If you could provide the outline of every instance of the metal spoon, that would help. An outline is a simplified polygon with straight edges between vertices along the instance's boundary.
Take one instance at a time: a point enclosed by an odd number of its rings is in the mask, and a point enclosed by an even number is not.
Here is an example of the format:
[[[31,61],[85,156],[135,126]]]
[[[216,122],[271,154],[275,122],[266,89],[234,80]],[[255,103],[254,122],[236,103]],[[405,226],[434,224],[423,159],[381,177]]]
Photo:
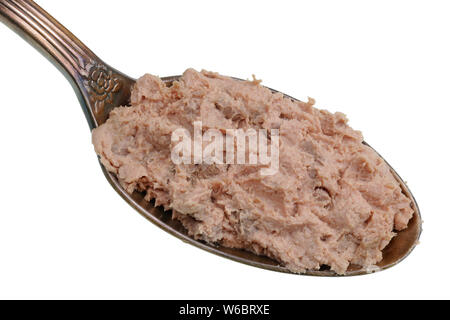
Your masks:
[[[31,0],[0,0],[0,20],[21,36],[45,56],[65,75],[72,85],[77,95],[91,130],[105,122],[110,111],[117,106],[125,105],[129,103],[130,92],[135,80],[107,65],[71,33],[46,12]],[[246,251],[216,246],[195,240],[188,236],[182,225],[177,221],[171,219],[171,215],[154,206],[153,202],[146,202],[142,194],[136,192],[130,195],[121,187],[115,176],[107,171],[101,166],[108,181],[121,197],[146,218],[164,230],[177,237],[185,242],[220,256],[257,267],[282,272],[290,273],[285,267],[281,266],[275,261],[263,256],[259,256]],[[421,219],[419,209],[413,196],[404,182],[391,167],[391,171],[399,182],[404,192],[412,201],[414,216],[410,221],[407,229],[400,232],[383,251],[383,259],[375,270],[367,270],[351,265],[346,275],[359,275],[387,269],[397,264],[410,254],[418,242],[421,231]],[[336,276],[334,272],[325,267],[318,271],[306,271],[305,275],[322,276]],[[180,76],[164,77],[165,82],[169,84]]]

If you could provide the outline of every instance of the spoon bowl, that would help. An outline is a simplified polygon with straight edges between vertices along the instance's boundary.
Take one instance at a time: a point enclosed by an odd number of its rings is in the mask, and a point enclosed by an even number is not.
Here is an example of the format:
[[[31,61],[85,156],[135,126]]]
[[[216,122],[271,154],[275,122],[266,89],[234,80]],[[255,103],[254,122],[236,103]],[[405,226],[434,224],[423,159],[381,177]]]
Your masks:
[[[34,2],[30,0],[0,0],[0,20],[16,32],[48,58],[66,77],[72,85],[77,95],[91,130],[102,124],[106,121],[111,110],[117,107],[129,104],[130,94],[135,80],[109,66],[101,60],[79,40],[58,22]],[[155,206],[153,201],[149,202],[144,199],[144,194],[137,192],[130,194],[123,189],[114,174],[110,173],[100,164],[105,176],[111,185],[121,197],[142,215],[154,224],[185,242],[220,256],[256,267],[282,272],[291,273],[288,269],[268,257],[258,255],[242,250],[216,246],[191,238],[178,220],[172,220],[170,212],[166,212],[161,208]],[[369,270],[351,265],[345,276],[361,275],[387,269],[397,264],[407,257],[416,246],[421,233],[421,218],[418,206],[412,194],[407,186],[391,166],[390,168],[393,174],[399,183],[405,195],[411,200],[414,214],[406,229],[398,233],[383,251],[383,260],[374,268]],[[325,265],[320,271],[307,271],[303,274],[314,276],[338,276]],[[179,78],[179,76],[161,78],[168,85]]]

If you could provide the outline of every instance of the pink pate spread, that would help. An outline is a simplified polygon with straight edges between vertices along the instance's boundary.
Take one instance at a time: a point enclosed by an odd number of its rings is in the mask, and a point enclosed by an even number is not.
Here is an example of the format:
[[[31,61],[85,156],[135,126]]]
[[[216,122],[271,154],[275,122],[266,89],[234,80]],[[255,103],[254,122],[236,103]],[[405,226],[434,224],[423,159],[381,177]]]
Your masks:
[[[145,192],[147,201],[153,199],[166,210],[171,210],[173,219],[178,219],[195,239],[234,248],[240,248],[275,259],[292,271],[299,273],[326,265],[339,274],[344,274],[350,264],[369,268],[382,260],[382,251],[398,231],[405,229],[413,213],[410,199],[405,196],[386,163],[369,147],[364,144],[362,134],[348,126],[345,115],[314,108],[312,99],[307,103],[293,100],[259,85],[259,81],[240,81],[211,72],[188,69],[179,80],[168,86],[160,78],[147,74],[138,80],[131,94],[131,105],[114,109],[106,122],[93,131],[93,143],[103,165],[116,176],[127,192]],[[205,130],[212,128],[224,131],[228,129],[279,129],[279,170],[273,175],[261,175],[260,165],[218,164],[174,164],[171,160],[171,133],[180,127],[192,132],[194,121],[201,121]]]

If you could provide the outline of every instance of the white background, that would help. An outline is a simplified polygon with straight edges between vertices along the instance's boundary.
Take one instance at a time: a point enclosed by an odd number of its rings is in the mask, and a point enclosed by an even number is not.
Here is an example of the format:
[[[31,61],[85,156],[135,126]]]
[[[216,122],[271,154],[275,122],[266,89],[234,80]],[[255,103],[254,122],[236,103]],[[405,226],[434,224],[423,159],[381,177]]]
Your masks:
[[[202,68],[242,78],[250,78],[253,72],[266,85],[301,99],[314,96],[320,108],[347,113],[353,128],[362,130],[367,141],[385,157],[408,183],[417,199],[425,222],[421,244],[408,259],[394,268],[377,274],[351,278],[316,278],[283,274],[257,269],[215,256],[185,244],[154,226],[129,207],[112,189],[102,174],[90,140],[90,132],[74,92],[61,73],[30,46],[5,26],[0,24],[0,93],[1,97],[0,142],[0,298],[132,298],[229,299],[402,298],[450,298],[449,247],[449,151],[450,79],[449,4],[445,1],[162,1],[71,1],[42,0],[38,2],[84,42],[106,62],[135,78],[147,72],[162,76],[177,75],[189,67]]]

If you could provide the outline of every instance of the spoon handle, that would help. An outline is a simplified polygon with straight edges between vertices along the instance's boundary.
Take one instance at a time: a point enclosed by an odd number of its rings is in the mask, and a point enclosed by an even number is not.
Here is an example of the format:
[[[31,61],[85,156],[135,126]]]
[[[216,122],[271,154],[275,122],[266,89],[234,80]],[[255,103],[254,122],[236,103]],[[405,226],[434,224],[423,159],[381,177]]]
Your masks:
[[[124,86],[124,82],[132,80],[105,64],[88,48],[69,31],[32,0],[0,0],[0,20],[32,45],[55,65],[66,77],[71,83],[76,92],[91,129],[103,122],[108,113],[105,109],[114,104],[117,94]],[[125,87],[129,87],[131,83],[126,83]]]

